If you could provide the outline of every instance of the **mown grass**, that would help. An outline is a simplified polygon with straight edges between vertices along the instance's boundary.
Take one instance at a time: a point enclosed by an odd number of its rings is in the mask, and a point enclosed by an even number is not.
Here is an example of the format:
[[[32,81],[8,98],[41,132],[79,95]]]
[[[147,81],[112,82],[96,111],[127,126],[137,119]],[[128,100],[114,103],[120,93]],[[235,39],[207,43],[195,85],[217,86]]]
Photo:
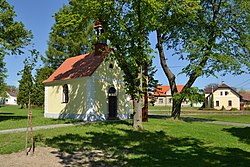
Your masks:
[[[59,158],[62,152],[71,153],[81,150],[100,150],[105,154],[113,156],[99,160],[107,166],[196,166],[248,166],[250,163],[250,127],[236,127],[224,125],[216,125],[197,122],[173,121],[170,119],[164,119],[160,118],[150,118],[149,122],[143,123],[144,130],[138,131],[132,129],[131,121],[108,122],[80,125],[73,127],[51,129],[35,131],[32,133],[36,136],[38,145],[54,147],[60,149],[57,153]],[[13,133],[9,134],[4,134],[0,135],[0,153],[3,154],[23,150],[25,145],[25,133]],[[74,163],[73,159],[68,159],[67,163],[73,166],[79,165]]]
[[[19,128],[23,128],[27,126],[27,122],[28,110],[26,109],[21,109],[17,106],[1,106],[0,109],[0,130],[9,129]],[[34,108],[36,109],[32,109],[32,118],[33,126],[38,126],[54,124],[66,123],[75,122],[73,121],[68,120],[52,119],[44,118],[43,111],[41,108]]]
[[[182,116],[186,118],[186,117],[191,118],[198,118],[206,120],[219,121],[230,122],[239,123],[243,123],[250,124],[250,115],[192,115],[188,116]]]

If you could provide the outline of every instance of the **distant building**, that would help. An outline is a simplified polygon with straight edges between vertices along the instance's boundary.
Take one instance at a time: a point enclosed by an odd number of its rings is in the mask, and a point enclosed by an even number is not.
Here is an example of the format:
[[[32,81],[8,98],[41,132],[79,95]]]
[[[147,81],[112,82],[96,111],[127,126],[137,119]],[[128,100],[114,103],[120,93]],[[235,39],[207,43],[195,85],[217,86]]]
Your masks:
[[[247,91],[243,93],[240,93],[241,97],[242,95],[241,104],[241,108],[244,107],[245,108],[246,107],[250,107],[250,91]]]
[[[9,90],[6,92],[7,96],[8,97],[0,97],[0,104],[5,105],[17,105],[17,97],[18,91],[16,90]]]
[[[173,101],[172,97],[171,90],[170,86],[166,85],[161,85],[163,86],[157,86],[154,91],[153,96],[153,98],[152,96],[150,100],[151,102],[154,97],[154,105],[157,106],[172,106]],[[191,102],[183,101],[182,104],[182,106],[191,106]],[[184,86],[185,85],[177,85],[177,88],[178,92],[181,92]],[[200,107],[203,105],[201,104],[193,104],[193,107]]]
[[[206,96],[207,103],[207,107],[213,108],[219,110],[223,109],[228,110],[236,109],[238,110],[242,109],[241,105],[242,101],[242,95],[239,94],[236,90],[222,82],[221,84],[212,91],[210,92],[207,91],[205,96]]]

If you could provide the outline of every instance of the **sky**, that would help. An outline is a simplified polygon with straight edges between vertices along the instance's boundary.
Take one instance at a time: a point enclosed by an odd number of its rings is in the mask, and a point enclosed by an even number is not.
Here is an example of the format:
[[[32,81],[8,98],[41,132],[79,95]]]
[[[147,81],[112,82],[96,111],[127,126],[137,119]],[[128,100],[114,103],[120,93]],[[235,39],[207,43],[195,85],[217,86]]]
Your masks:
[[[68,0],[57,0],[53,1],[49,0],[6,0],[10,5],[14,6],[14,10],[18,16],[14,20],[20,21],[24,23],[26,29],[31,30],[34,36],[33,42],[34,44],[34,48],[38,50],[44,56],[47,48],[47,42],[49,38],[49,34],[52,26],[55,22],[53,17],[54,13],[58,11],[63,5],[68,3]],[[243,74],[245,75],[236,76],[228,75],[224,76],[212,77],[204,78],[206,77],[201,77],[197,79],[193,86],[200,87],[198,88],[202,89],[209,84],[214,83],[220,84],[223,80],[228,86],[234,87],[238,89],[250,90],[250,74]],[[18,86],[18,81],[21,77],[16,74],[23,69],[23,62],[25,58],[29,55],[28,50],[32,48],[28,46],[25,50],[25,55],[11,55],[5,57],[6,67],[8,70],[6,82],[9,86],[10,85]],[[177,77],[176,81],[178,85],[184,85],[188,79],[183,75],[178,75],[181,69],[186,63],[186,62],[181,61],[174,57],[170,57],[168,60],[171,69]],[[156,67],[157,71],[155,79],[159,80],[159,83],[163,85],[168,85],[167,79],[160,65],[159,57],[156,53],[153,62]],[[150,39],[153,49],[156,43],[156,38],[154,32],[150,35]],[[171,54],[171,52],[167,52],[164,54]]]

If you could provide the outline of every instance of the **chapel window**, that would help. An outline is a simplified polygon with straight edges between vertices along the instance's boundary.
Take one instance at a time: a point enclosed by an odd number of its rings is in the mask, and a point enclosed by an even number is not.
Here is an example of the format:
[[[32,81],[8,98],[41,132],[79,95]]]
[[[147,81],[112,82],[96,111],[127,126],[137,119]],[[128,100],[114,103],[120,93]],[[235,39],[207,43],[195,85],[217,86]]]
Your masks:
[[[68,85],[66,83],[64,86],[63,84],[63,88],[62,99],[63,104],[64,103],[68,103],[69,97]]]

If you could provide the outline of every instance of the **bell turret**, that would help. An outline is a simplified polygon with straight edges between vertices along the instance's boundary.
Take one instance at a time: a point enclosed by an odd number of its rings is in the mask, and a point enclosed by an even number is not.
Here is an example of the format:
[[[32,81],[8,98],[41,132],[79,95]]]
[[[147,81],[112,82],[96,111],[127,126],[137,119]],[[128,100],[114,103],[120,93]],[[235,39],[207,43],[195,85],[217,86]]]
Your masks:
[[[104,33],[104,30],[100,22],[99,21],[94,23],[94,28],[97,39],[95,46],[95,54],[98,55],[105,51],[107,49],[107,45],[106,40],[102,39],[101,39],[100,35]]]

